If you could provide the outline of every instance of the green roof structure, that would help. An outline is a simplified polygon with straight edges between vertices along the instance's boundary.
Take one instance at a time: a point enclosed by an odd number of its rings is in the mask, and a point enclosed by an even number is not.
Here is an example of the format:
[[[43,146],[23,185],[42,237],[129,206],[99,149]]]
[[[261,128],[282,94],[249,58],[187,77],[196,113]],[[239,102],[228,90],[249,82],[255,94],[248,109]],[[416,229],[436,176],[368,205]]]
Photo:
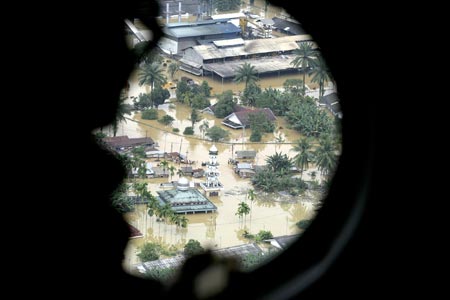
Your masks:
[[[175,213],[181,214],[198,213],[206,213],[215,212],[217,208],[209,199],[196,189],[189,186],[189,181],[185,177],[181,177],[178,182],[176,189],[167,190],[163,191],[157,191],[157,198],[161,205],[170,204]]]

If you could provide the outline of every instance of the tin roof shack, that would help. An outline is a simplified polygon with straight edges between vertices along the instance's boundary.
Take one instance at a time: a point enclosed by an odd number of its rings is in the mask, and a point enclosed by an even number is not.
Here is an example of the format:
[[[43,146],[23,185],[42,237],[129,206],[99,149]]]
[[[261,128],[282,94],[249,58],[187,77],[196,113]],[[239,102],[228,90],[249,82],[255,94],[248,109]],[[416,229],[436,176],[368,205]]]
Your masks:
[[[276,17],[272,18],[272,19],[274,23],[272,27],[275,30],[282,33],[289,35],[301,35],[306,34],[306,33],[299,22],[293,19],[287,19]]]
[[[106,137],[101,140],[107,145],[107,146],[116,151],[125,151],[133,148],[138,146],[142,146],[146,147],[153,148],[156,146],[154,141],[150,138],[149,137],[141,138],[130,138],[127,136],[117,136],[115,137]]]
[[[162,169],[164,168],[157,166],[159,167],[153,167],[152,170],[154,174],[153,175],[154,178],[165,178],[169,177],[169,172],[168,168]]]
[[[249,159],[251,160],[255,159],[256,155],[257,152],[252,150],[240,150],[242,151],[237,151],[235,152],[236,156],[236,159]]]
[[[235,167],[234,169],[236,174],[237,174],[242,178],[250,178],[254,176],[255,174],[252,164],[248,163],[238,163]]]
[[[193,171],[193,175],[191,175],[195,178],[200,178],[204,176],[205,174],[205,173],[204,169],[200,168],[192,170]]]
[[[148,178],[154,178],[155,176],[154,168],[151,163],[147,162],[146,161],[145,171],[145,177]],[[136,178],[138,178],[144,176],[144,174],[140,173],[141,172],[140,168],[132,168],[131,171],[131,177]]]
[[[181,167],[181,171],[182,171],[184,175],[188,176],[192,176],[193,174],[193,170],[192,166],[188,166],[184,167]]]

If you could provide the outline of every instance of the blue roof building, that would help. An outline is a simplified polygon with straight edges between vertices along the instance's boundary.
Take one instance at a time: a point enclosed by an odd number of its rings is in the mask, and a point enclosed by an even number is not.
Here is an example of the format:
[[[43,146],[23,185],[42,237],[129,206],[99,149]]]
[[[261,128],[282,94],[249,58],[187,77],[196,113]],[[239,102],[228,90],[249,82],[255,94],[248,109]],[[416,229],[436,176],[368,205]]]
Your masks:
[[[191,23],[184,22],[180,23],[172,23],[166,24],[162,29],[164,36],[158,41],[158,45],[161,50],[168,54],[182,54],[182,51],[192,46],[204,44],[204,42],[210,43],[211,41],[220,40],[231,39],[239,37],[241,30],[239,27],[229,22],[229,18],[222,20],[214,20],[202,21]]]

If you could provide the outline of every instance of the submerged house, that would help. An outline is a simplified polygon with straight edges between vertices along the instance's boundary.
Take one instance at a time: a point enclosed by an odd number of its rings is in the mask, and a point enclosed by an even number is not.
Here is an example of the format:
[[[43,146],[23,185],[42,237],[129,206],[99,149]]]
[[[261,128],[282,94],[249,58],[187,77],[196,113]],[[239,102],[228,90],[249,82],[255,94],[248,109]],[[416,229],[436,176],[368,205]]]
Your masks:
[[[175,213],[182,214],[208,213],[217,211],[217,207],[205,196],[195,188],[190,187],[189,181],[185,177],[181,177],[177,183],[177,187],[174,189],[162,191],[157,191],[157,199],[161,205],[169,204]]]
[[[234,169],[235,173],[239,175],[242,178],[247,178],[252,177],[255,175],[255,171],[253,168],[252,164],[248,163],[238,163],[235,167]]]
[[[153,169],[154,168],[152,164],[148,162],[146,162],[145,165],[145,177],[147,178],[151,178],[155,177],[155,173]],[[143,175],[144,174],[140,174],[140,168],[136,168],[134,166],[131,170],[131,176],[135,178],[137,178],[141,175]]]
[[[264,114],[267,119],[272,122],[276,120],[276,117],[270,108],[259,108],[255,109],[247,109],[232,113],[223,119],[222,124],[234,129],[247,128],[250,126],[250,114],[256,114],[260,113]]]
[[[103,142],[112,149],[118,151],[130,149],[138,146],[151,147],[156,147],[155,143],[152,139],[148,137],[142,138],[130,138],[127,136],[117,136],[113,137],[106,137],[102,139]]]

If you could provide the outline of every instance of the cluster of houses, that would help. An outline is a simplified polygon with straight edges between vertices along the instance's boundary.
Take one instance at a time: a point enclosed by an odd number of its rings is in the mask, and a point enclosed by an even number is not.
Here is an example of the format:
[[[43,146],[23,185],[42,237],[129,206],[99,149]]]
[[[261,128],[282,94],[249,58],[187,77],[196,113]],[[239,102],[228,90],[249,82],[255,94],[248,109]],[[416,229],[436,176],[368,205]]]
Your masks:
[[[137,147],[143,147],[146,158],[155,159],[156,163],[146,162],[146,178],[166,178],[170,176],[170,173],[168,169],[163,167],[158,163],[161,159],[185,165],[180,167],[181,170],[185,176],[191,176],[195,178],[203,177],[205,172],[202,168],[194,168],[191,166],[194,162],[187,159],[184,155],[177,152],[172,152],[168,153],[157,149],[158,145],[150,137],[140,138],[130,138],[127,136],[117,136],[113,137],[104,137],[102,140],[108,148],[116,152],[131,155],[131,150]],[[130,176],[135,177],[139,177],[139,168],[132,168]]]

